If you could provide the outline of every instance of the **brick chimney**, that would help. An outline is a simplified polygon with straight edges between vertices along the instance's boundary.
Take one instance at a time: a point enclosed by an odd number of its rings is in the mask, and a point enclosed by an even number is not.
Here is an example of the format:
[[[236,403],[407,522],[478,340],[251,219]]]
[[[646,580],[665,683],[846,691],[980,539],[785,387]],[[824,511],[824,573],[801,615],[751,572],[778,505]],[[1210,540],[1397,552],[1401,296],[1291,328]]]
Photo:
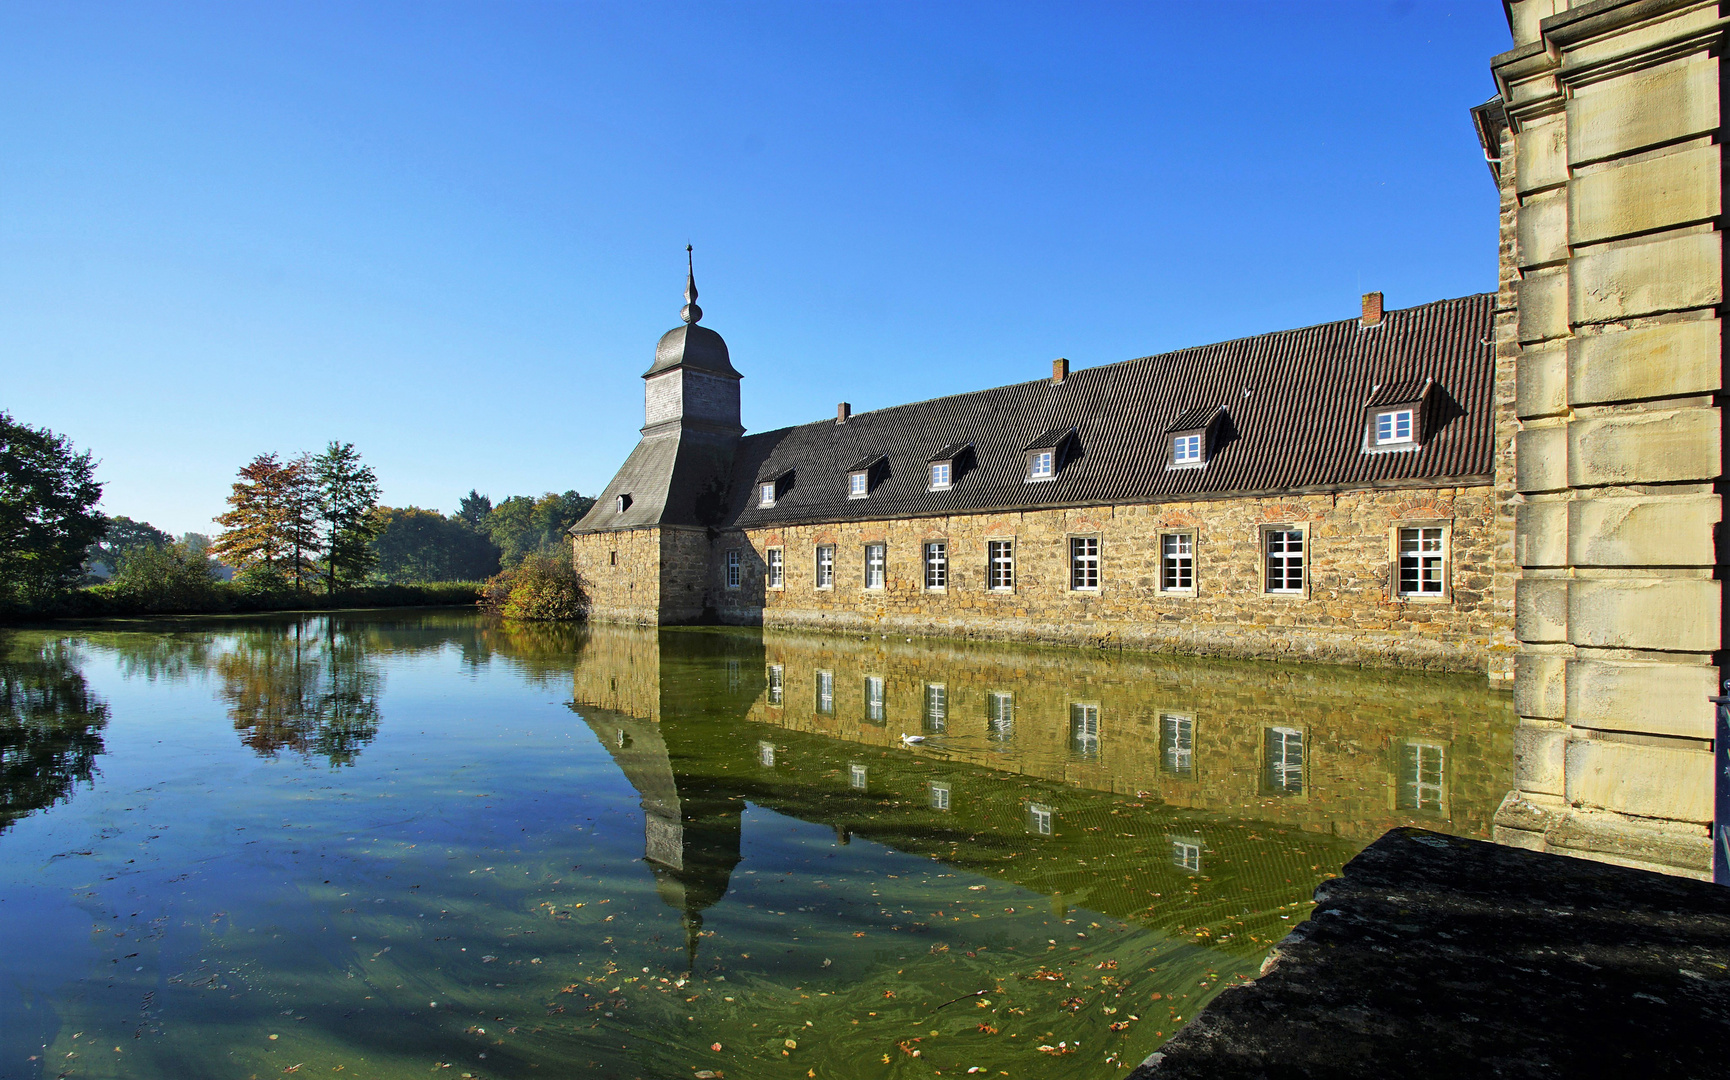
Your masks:
[[[851,416],[851,408],[850,403],[844,402],[838,403],[836,421],[837,424],[845,424]]]
[[[1383,319],[1383,294],[1379,291],[1362,294],[1362,311],[1360,325],[1366,327],[1379,325]]]
[[[1058,358],[1053,361],[1052,368],[1052,385],[1062,384],[1067,378],[1069,371],[1069,361],[1065,358]]]

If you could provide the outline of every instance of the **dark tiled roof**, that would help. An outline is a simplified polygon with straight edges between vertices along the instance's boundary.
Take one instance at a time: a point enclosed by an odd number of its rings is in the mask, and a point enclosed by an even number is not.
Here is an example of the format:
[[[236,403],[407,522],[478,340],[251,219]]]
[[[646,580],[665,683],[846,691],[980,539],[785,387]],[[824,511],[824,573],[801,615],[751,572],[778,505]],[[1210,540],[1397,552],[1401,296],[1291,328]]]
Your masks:
[[[1241,493],[1450,482],[1487,483],[1493,472],[1493,398],[1492,295],[1483,294],[1387,313],[1381,326],[1365,330],[1355,319],[1177,351],[1073,372],[1059,385],[1045,379],[858,414],[842,425],[826,421],[747,436],[739,443],[725,522],[754,527],[786,522],[895,518],[968,511],[1184,499]],[[1423,381],[1436,380],[1438,424],[1419,451],[1399,454],[1363,454],[1363,408],[1374,387]],[[1170,470],[1166,432],[1181,413],[1203,407],[1225,407],[1230,421],[1205,468]],[[974,465],[947,490],[929,491],[924,465],[936,441],[971,440]],[[1052,481],[1028,484],[1023,447],[1073,428],[1077,434],[1064,466]],[[846,463],[888,456],[881,480],[866,499],[847,498]],[[771,508],[750,505],[752,479],[797,466],[797,481]]]
[[[948,444],[926,458],[928,463],[952,461],[973,445],[969,442]]]
[[[887,456],[882,451],[870,454],[854,463],[847,471],[850,473],[868,470],[887,460]]]
[[[1220,410],[1220,406],[1215,405],[1193,408],[1181,413],[1166,429],[1167,433],[1194,431],[1206,427]]]
[[[1055,449],[1076,431],[1074,427],[1065,425],[1048,429],[1038,435],[1024,447],[1024,451]]]
[[[1364,407],[1369,408],[1387,405],[1411,403],[1419,401],[1429,383],[1428,379],[1392,382],[1372,389],[1371,395]]]

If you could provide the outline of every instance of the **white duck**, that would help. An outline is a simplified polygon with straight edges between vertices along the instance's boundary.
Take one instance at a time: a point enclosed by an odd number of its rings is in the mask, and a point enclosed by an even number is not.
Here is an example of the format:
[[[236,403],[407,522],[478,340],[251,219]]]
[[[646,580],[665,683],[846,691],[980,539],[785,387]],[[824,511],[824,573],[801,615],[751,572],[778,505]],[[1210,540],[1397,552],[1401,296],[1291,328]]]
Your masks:
[[[903,732],[900,737],[901,741],[904,745],[914,745],[922,743],[926,741],[926,737],[922,735],[909,735]]]

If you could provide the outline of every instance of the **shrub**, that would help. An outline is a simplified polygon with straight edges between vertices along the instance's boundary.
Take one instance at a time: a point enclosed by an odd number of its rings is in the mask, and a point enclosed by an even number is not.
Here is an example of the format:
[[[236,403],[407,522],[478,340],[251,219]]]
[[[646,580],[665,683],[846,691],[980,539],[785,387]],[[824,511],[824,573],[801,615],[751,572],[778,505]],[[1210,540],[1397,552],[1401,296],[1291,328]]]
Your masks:
[[[233,590],[249,602],[261,604],[286,600],[294,591],[293,585],[282,571],[275,566],[259,562],[245,567],[236,574],[232,583]]]
[[[147,612],[177,612],[213,610],[221,606],[222,597],[216,585],[212,564],[202,553],[191,550],[183,541],[160,547],[141,547],[130,551],[110,586],[115,599],[135,610]]]
[[[507,619],[529,621],[567,621],[583,619],[587,615],[588,601],[585,583],[575,570],[569,558],[555,554],[529,554],[515,566],[489,579],[483,588],[480,604],[487,611]]]

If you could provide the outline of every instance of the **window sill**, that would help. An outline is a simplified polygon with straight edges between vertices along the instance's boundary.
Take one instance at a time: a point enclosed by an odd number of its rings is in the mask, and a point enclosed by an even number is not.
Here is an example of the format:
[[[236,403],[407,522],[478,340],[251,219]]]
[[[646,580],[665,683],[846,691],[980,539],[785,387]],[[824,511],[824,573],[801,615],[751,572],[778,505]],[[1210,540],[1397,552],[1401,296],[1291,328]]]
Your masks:
[[[928,593],[938,593],[940,594],[948,592],[948,586],[926,586],[924,591]]]
[[[813,587],[813,591],[824,591],[831,592],[835,589],[833,585],[817,585]]]
[[[1197,590],[1193,587],[1189,588],[1183,588],[1159,589],[1159,595],[1186,598],[1194,598],[1197,594]]]
[[[851,500],[862,500],[869,497],[869,493],[860,494],[850,493],[848,497]]]
[[[1262,595],[1266,596],[1282,598],[1294,598],[1301,599],[1307,597],[1307,590],[1302,589],[1292,590],[1264,589]]]
[[[1205,469],[1206,463],[1204,460],[1199,462],[1168,462],[1167,471],[1173,471],[1196,470]]]
[[[1026,483],[1030,484],[1035,483],[1049,482],[1056,479],[1055,474],[1048,476],[1030,476],[1026,478]]]
[[[1010,587],[991,587],[986,591],[996,595],[1014,595],[1016,589],[1012,586]]]
[[[1395,598],[1395,602],[1403,604],[1412,603],[1423,605],[1444,604],[1452,604],[1451,594],[1401,594]]]
[[[928,486],[928,492],[939,492],[952,490],[953,485],[936,485],[932,486]]]
[[[765,590],[769,592],[784,592],[786,588],[784,585],[766,585]]]
[[[1098,596],[1102,591],[1100,587],[1073,587],[1067,591],[1073,596]]]

